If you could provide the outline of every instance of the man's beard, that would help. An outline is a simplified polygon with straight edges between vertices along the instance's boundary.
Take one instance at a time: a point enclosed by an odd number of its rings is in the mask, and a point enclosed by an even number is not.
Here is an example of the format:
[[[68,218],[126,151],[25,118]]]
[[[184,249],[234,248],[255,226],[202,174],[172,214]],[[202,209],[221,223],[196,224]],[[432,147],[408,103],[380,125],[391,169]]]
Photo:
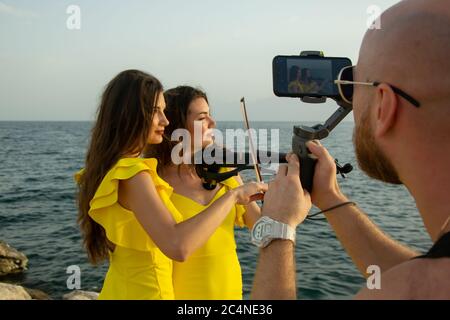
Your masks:
[[[355,128],[353,138],[358,163],[361,169],[370,177],[387,183],[398,184],[402,184],[394,167],[376,143],[372,133],[371,123],[369,117],[369,110],[366,108],[359,124],[355,124]]]

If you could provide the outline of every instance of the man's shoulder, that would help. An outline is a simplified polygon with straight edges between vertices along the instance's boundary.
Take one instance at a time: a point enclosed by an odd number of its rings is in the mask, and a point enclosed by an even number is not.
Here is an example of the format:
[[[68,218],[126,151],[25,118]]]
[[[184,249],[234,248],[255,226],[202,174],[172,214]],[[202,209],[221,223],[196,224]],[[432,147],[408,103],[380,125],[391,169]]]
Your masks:
[[[441,258],[437,259],[414,259],[403,263],[385,272],[381,276],[381,289],[372,289],[364,288],[356,295],[355,299],[450,299],[450,258]]]

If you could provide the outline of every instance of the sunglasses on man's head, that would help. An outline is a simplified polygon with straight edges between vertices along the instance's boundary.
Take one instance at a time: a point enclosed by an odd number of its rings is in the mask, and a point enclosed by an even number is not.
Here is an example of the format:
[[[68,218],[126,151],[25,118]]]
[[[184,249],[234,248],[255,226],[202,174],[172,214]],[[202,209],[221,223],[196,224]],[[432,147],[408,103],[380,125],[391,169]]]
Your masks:
[[[382,82],[358,82],[354,81],[354,66],[349,66],[342,69],[338,75],[338,79],[334,81],[338,88],[339,92],[341,96],[344,101],[351,104],[353,99],[354,85],[361,85],[372,86],[377,87]],[[408,101],[416,107],[420,107],[420,103],[415,99],[400,89],[392,85],[388,84],[396,94],[397,94]]]

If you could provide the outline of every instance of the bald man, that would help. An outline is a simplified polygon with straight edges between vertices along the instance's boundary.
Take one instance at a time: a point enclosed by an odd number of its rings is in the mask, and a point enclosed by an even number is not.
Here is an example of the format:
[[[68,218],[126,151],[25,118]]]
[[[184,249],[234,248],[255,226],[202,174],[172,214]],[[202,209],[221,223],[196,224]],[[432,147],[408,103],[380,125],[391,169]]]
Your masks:
[[[367,266],[376,265],[381,269],[381,289],[362,288],[356,295],[356,299],[450,299],[450,6],[448,0],[404,0],[381,15],[381,29],[369,30],[364,37],[357,65],[354,69],[354,82],[380,82],[371,86],[355,84],[353,102],[355,124],[354,141],[359,165],[370,177],[389,183],[405,185],[413,197],[426,229],[434,244],[428,253],[422,255],[396,242],[385,234],[356,206],[347,204],[324,214],[345,249],[361,273],[366,276]],[[275,240],[261,250],[251,297],[255,299],[296,299],[295,262],[293,255],[293,243],[288,240]],[[266,193],[263,214],[294,228],[304,220],[309,208],[309,197],[296,178],[299,169],[298,160],[295,156],[290,158],[288,168],[282,168]],[[309,150],[318,157],[314,180],[314,188],[311,196],[312,202],[322,210],[350,201],[340,190],[337,182],[334,160],[320,143],[308,143]],[[416,100],[421,106],[416,106],[393,87],[398,88]]]

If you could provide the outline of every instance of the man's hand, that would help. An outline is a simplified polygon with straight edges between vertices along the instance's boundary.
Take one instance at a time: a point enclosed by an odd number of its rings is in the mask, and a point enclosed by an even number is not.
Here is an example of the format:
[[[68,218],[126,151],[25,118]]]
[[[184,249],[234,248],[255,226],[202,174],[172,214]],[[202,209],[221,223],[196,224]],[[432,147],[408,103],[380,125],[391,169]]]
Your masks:
[[[251,299],[268,299],[272,300],[277,299],[296,299],[296,278],[294,252],[294,246],[291,241],[281,240],[275,240],[270,243],[270,245],[260,250],[260,258],[257,267],[251,295]],[[287,155],[288,165],[280,166],[278,173],[274,181],[269,183],[269,189],[265,194],[262,214],[289,225],[294,228],[299,224],[304,221],[311,206],[311,198],[308,192],[302,188],[299,175],[300,171],[298,157],[293,154]]]
[[[273,219],[288,224],[292,227],[295,228],[304,221],[311,207],[311,198],[308,192],[302,188],[299,176],[300,170],[298,157],[294,154],[291,153],[287,155],[288,164],[280,166],[275,179],[269,183],[269,188],[264,197],[264,204],[262,210],[262,215],[268,216]]]
[[[341,192],[337,182],[336,173],[336,165],[334,160],[330,155],[325,147],[317,140],[307,142],[307,146],[311,153],[315,155],[318,159],[317,163],[315,167],[315,172],[313,180],[313,190],[311,195],[312,201],[317,207],[323,210],[348,200]]]

